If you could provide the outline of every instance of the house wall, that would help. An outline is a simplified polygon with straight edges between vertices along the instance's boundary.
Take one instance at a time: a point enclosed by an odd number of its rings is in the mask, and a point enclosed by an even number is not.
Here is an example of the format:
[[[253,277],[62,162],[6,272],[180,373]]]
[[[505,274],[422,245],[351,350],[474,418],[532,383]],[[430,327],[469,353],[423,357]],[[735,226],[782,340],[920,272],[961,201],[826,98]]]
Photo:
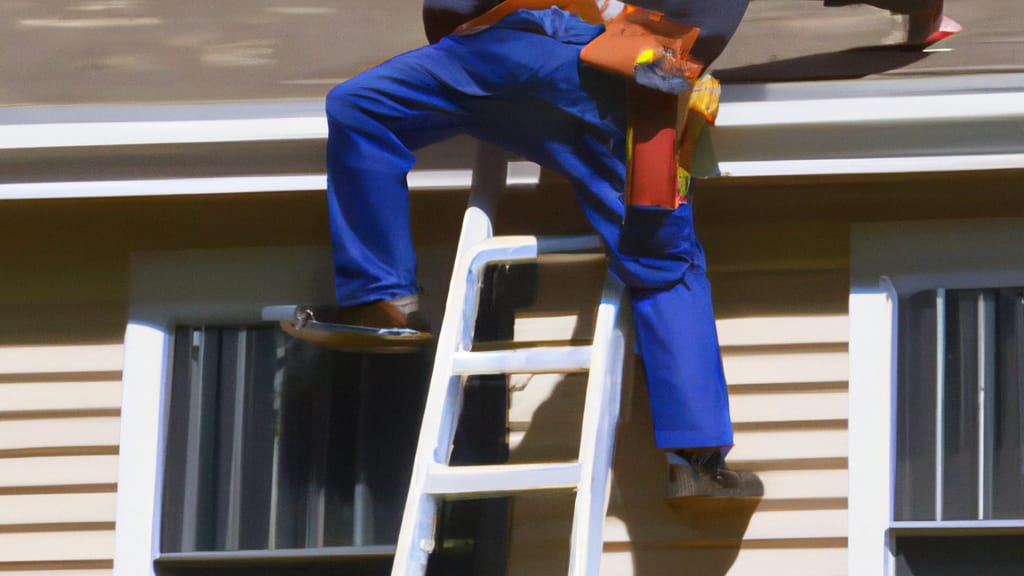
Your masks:
[[[72,344],[0,348],[0,571],[109,570],[112,559],[119,433],[121,348],[120,344]]]
[[[707,504],[672,509],[663,502],[664,462],[652,445],[642,382],[634,384],[618,446],[603,568],[609,574],[847,574],[848,359],[849,231],[853,222],[1008,216],[1022,214],[1024,200],[1019,195],[1021,172],[834,178],[827,183],[805,178],[782,182],[721,180],[704,187],[696,196],[697,225],[707,251],[736,431],[736,446],[730,458],[734,467],[758,471],[767,490],[757,509]],[[567,538],[569,502],[538,498],[517,502],[513,554],[515,574],[556,573],[568,555],[554,540]],[[572,403],[557,383],[531,391],[529,387],[513,396],[513,429],[525,427],[524,437],[530,438],[529,420]],[[531,450],[556,451],[532,435]],[[566,432],[554,425],[551,436]]]
[[[286,197],[145,199],[23,202],[7,201],[0,212],[0,316],[5,320],[0,328],[0,573],[21,575],[100,576],[112,573],[116,506],[121,396],[122,345],[128,306],[130,253],[138,250],[296,242],[315,243],[327,228],[280,216],[295,208],[298,215],[316,211],[320,195],[299,193]]]
[[[684,564],[696,573],[773,573],[844,574],[846,563],[846,308],[850,223],[862,221],[1024,215],[1020,172],[860,178],[823,183],[801,178],[784,182],[723,180],[705,186],[696,199],[700,233],[708,253],[737,430],[733,465],[758,471],[766,483],[766,496],[756,510],[707,508],[669,509],[661,498],[663,464],[650,442],[642,385],[633,385],[619,447],[605,550],[606,573],[647,575],[674,573]],[[0,570],[17,574],[68,574],[98,576],[112,572],[121,341],[127,316],[130,254],[141,251],[207,248],[324,244],[327,234],[320,192],[280,194],[61,201],[5,202],[0,215],[0,270],[0,454]],[[529,552],[515,556],[516,572],[548,573],[542,568],[564,558],[562,507],[541,501],[517,507],[515,541]],[[444,270],[465,193],[419,193],[414,201],[417,229],[424,269]],[[538,222],[537,197],[525,194],[508,204],[501,228],[570,231],[584,226],[565,195],[543,196],[548,218]],[[516,406],[552,406],[539,385]],[[444,288],[443,271],[424,276],[433,299]]]

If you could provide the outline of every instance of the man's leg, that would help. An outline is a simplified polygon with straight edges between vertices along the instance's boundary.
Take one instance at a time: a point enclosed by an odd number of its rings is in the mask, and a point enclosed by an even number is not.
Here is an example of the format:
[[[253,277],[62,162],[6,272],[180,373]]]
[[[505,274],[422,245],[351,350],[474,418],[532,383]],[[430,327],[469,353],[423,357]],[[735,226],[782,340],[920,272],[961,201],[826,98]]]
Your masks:
[[[474,113],[468,129],[475,135],[502,145],[568,177],[576,192],[587,217],[608,246],[613,271],[631,287],[638,340],[647,374],[658,445],[665,450],[710,448],[719,460],[706,465],[702,461],[689,463],[696,490],[676,490],[675,495],[717,494],[748,495],[760,489],[745,482],[751,478],[730,472],[720,460],[733,442],[727,395],[702,250],[694,235],[690,205],[673,210],[647,207],[626,209],[622,199],[625,182],[623,101],[624,81],[577,65],[579,47],[534,37],[528,41],[535,49],[515,51],[511,58],[519,68],[539,71],[540,77],[524,79],[543,88],[531,90],[529,100],[516,93],[471,103]],[[487,60],[486,46],[473,46],[474,40],[464,38],[468,52]],[[698,450],[692,453],[703,458],[705,454]]]
[[[415,259],[409,230],[407,173],[415,162],[412,150],[462,132],[504,145],[514,151],[547,146],[544,130],[546,119],[560,113],[559,125],[565,125],[566,114],[544,103],[547,93],[564,91],[562,86],[548,84],[553,68],[562,76],[576,76],[578,50],[533,31],[494,28],[474,35],[445,37],[438,43],[396,57],[336,87],[326,98],[329,130],[327,150],[328,189],[338,302],[342,306],[415,294]],[[577,119],[569,131],[576,135],[581,125]]]
[[[415,272],[416,260],[410,235],[407,174],[416,160],[411,150],[458,132],[460,110],[451,102],[442,85],[429,73],[428,62],[444,55],[431,46],[396,57],[334,88],[328,95],[326,104],[329,132],[327,148],[328,197],[334,259],[337,301],[342,307],[414,295],[417,291]]]
[[[418,312],[416,261],[409,225],[409,203],[406,177],[415,160],[411,150],[460,132],[461,110],[455,102],[459,94],[448,89],[432,74],[432,68],[445,61],[445,54],[432,46],[402,54],[335,87],[325,99],[328,124],[327,159],[328,209],[332,241],[337,306],[298,308],[292,319],[280,322],[283,329],[294,337],[344,351],[414,351],[431,341],[428,323]]]
[[[432,138],[464,127],[467,132],[503,146],[566,176],[574,186],[586,216],[610,248],[613,270],[635,291],[638,335],[647,371],[660,446],[664,449],[731,445],[731,429],[720,362],[714,328],[700,248],[693,235],[689,205],[676,210],[626,211],[624,204],[624,81],[578,66],[579,45],[561,42],[534,32],[498,27],[476,35],[443,39],[429,54],[431,68],[444,84],[426,82],[426,97],[420,85],[421,62],[400,57],[385,70],[346,84],[356,95],[345,92],[343,112],[332,114],[329,159],[336,167],[331,171],[332,217],[337,219],[335,242],[340,302],[358,301],[365,292],[384,297],[414,292],[414,262],[409,241],[404,176],[412,164],[413,139],[424,129]],[[346,279],[365,283],[363,288],[348,293]],[[439,107],[445,120],[438,122],[429,106]],[[375,212],[371,219],[355,222],[364,211]],[[710,416],[699,414],[708,406],[714,407]],[[349,199],[350,186],[361,194]],[[389,214],[400,203],[401,214]],[[681,417],[663,411],[682,410]],[[428,112],[419,109],[429,99]],[[383,267],[401,271],[394,276]],[[691,423],[679,424],[696,413]],[[688,349],[698,339],[702,346]]]
[[[447,37],[437,44],[400,55],[333,89],[326,100],[329,134],[327,149],[328,193],[338,307],[329,309],[302,308],[293,322],[282,322],[283,327],[295,336],[340,349],[411,349],[429,340],[425,322],[416,315],[416,260],[409,231],[407,174],[414,162],[413,149],[465,131],[490,140],[507,109],[528,107],[534,94],[553,88],[543,84],[542,72],[515,59],[516,54],[536,52],[538,43],[561,44],[537,32],[536,25],[528,31],[497,28],[471,37]],[[576,60],[546,58],[542,69],[550,68],[552,60],[576,73]],[[503,131],[529,132],[532,117]],[[350,325],[346,328],[324,327],[319,322]],[[516,136],[498,140],[516,142]]]
[[[710,285],[705,272],[703,250],[693,231],[691,204],[685,204],[674,210],[646,207],[630,207],[616,253],[632,266],[622,265],[640,282],[661,277],[665,269],[654,268],[654,275],[635,265],[659,253],[684,255],[687,264],[681,280],[666,286],[632,287],[631,292],[637,344],[645,370],[657,446],[666,451],[670,465],[667,495],[674,498],[697,496],[757,497],[763,495],[763,485],[754,473],[732,471],[725,464],[725,457],[734,442],[727,391],[712,304]]]
[[[710,285],[702,269],[693,268],[684,281],[666,290],[633,290],[632,302],[639,349],[644,358],[654,423],[656,444],[663,449],[710,447],[731,447],[733,440],[728,399],[711,301]]]
[[[733,444],[727,398],[707,280],[703,272],[703,252],[694,235],[690,205],[674,210],[651,208],[630,209],[628,214],[622,199],[625,182],[624,147],[624,81],[586,68],[580,71],[577,66],[579,47],[527,34],[534,50],[519,50],[513,57],[524,69],[543,70],[544,77],[532,81],[549,88],[519,102],[510,95],[468,103],[474,112],[468,126],[471,133],[502,145],[569,178],[586,215],[609,248],[614,272],[631,287],[639,342],[648,377],[658,445],[665,449],[693,447],[727,447]],[[460,40],[470,52],[484,59],[488,55],[472,36]],[[497,35],[515,36],[510,30]]]

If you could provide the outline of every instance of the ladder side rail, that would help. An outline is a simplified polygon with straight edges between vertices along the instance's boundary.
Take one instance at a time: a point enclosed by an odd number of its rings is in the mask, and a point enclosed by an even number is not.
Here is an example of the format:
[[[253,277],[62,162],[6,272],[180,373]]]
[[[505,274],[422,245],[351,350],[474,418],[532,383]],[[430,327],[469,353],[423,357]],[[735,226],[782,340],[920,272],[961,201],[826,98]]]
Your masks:
[[[452,375],[453,352],[469,344],[460,338],[464,335],[466,284],[463,274],[467,268],[466,260],[472,247],[493,236],[493,216],[497,197],[507,179],[507,155],[500,147],[480,142],[475,162],[469,204],[464,214],[441,328],[436,341],[436,353],[416,449],[413,470],[392,567],[392,576],[421,576],[425,574],[429,555],[435,547],[437,500],[424,491],[431,464],[441,458],[446,465],[462,401],[462,378]]]
[[[428,560],[435,544],[435,518],[439,503],[425,491],[431,462],[447,463],[447,448],[441,439],[453,436],[462,399],[462,378],[452,374],[452,364],[455,351],[465,346],[462,340],[464,317],[463,306],[466,295],[464,279],[459,277],[459,271],[466,268],[462,245],[469,237],[491,234],[489,216],[481,210],[471,207],[466,210],[460,237],[460,249],[457,255],[441,328],[436,341],[436,355],[432,371],[415,454],[412,475],[397,544],[391,576],[421,576],[425,573]]]
[[[593,345],[593,361],[587,384],[578,461],[582,467],[581,482],[576,494],[571,542],[570,576],[592,576],[598,573],[603,546],[603,529],[610,491],[609,480],[620,408],[626,334],[629,329],[628,305],[624,305],[625,289],[622,283],[609,272],[606,279],[596,322]]]

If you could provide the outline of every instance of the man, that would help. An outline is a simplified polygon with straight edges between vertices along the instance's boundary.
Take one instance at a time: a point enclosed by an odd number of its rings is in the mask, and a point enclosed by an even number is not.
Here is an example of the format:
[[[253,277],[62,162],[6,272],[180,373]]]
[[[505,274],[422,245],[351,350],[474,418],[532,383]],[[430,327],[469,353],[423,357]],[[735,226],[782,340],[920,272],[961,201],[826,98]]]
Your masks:
[[[612,271],[629,286],[638,345],[646,370],[657,445],[667,452],[671,465],[670,496],[719,495],[760,495],[762,488],[755,475],[728,470],[723,459],[733,441],[729,407],[702,248],[694,235],[691,207],[626,206],[624,199],[626,180],[626,85],[632,80],[580,64],[580,50],[604,31],[545,0],[517,0],[538,10],[516,10],[489,26],[455,29],[494,7],[493,0],[425,0],[424,23],[431,44],[393,58],[334,88],[327,97],[329,132],[327,148],[328,190],[338,305],[325,320],[350,325],[411,329],[403,335],[385,338],[376,345],[420,343],[428,337],[417,313],[416,261],[409,232],[407,174],[414,162],[413,150],[460,133],[495,143],[568,178],[590,223],[605,242]],[[716,60],[736,29],[750,0],[644,0],[641,5],[701,30],[690,54],[705,66]],[[299,329],[296,336],[315,338]]]

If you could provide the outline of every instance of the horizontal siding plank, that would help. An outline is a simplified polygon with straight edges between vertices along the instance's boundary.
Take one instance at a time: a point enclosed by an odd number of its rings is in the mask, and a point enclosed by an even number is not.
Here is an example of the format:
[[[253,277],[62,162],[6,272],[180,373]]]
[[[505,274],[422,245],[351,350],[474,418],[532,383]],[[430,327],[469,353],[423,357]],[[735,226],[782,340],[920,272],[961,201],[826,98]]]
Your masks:
[[[0,559],[4,562],[36,562],[102,560],[110,560],[114,555],[114,547],[115,535],[113,530],[65,532],[44,532],[0,534]]]
[[[724,349],[722,354],[726,378],[730,385],[745,385],[791,383],[806,383],[848,381],[849,374],[848,363],[848,353],[844,351],[756,351],[731,351]]]
[[[0,421],[23,420],[79,419],[86,418],[120,417],[120,408],[100,408],[96,409],[69,409],[47,410],[12,411],[0,411]]]
[[[514,317],[513,338],[516,342],[561,341],[569,341],[576,332],[579,319],[579,314],[539,315],[526,315],[518,313]]]
[[[103,345],[35,346],[20,346],[0,347],[0,373],[9,374],[36,374],[58,372],[84,372],[117,371],[121,370],[123,361],[123,345],[119,344]]]
[[[847,548],[779,549],[754,549],[742,548],[729,572],[729,576],[762,576],[768,574],[784,574],[788,576],[847,576]]]
[[[121,381],[98,381],[96,382],[56,382],[34,383],[13,383],[0,385],[0,412],[54,410],[105,409],[119,409],[121,404]]]
[[[817,538],[845,538],[847,534],[847,510],[789,510],[755,511],[744,534],[744,539],[755,540],[783,540]],[[630,534],[627,524],[620,518],[611,516],[606,518],[604,525],[604,542],[630,542]],[[664,546],[685,544],[685,540],[678,541],[648,540],[641,544]]]
[[[794,511],[758,511],[752,517],[745,536],[746,539],[763,540],[813,538],[846,538],[847,532],[848,510],[798,510]]]
[[[64,371],[43,373],[27,373],[11,374],[0,371],[0,385],[12,384],[35,383],[78,382],[121,381],[124,372],[118,370],[112,371],[88,371],[68,372]]]
[[[17,524],[0,524],[0,534],[21,533],[21,534],[38,533],[55,533],[105,531],[115,531],[115,522],[109,521],[107,522],[61,522],[39,523]]]
[[[4,566],[2,561],[0,561],[0,573],[4,576],[114,576],[114,568],[103,568],[92,570],[47,570],[43,572],[39,570],[8,570]]]
[[[117,491],[117,483],[101,483],[99,484],[46,485],[28,486],[0,487],[0,495],[4,496],[17,495],[44,494],[74,494],[113,493]]]
[[[846,576],[847,552],[846,548],[817,548],[755,549],[741,548],[733,559],[734,552],[727,548],[720,553],[707,550],[689,551],[669,548],[657,550],[642,550],[644,573],[638,573],[634,567],[634,552],[630,550],[609,552],[604,552],[601,563],[601,574],[611,576],[645,576],[649,574],[721,574],[726,566],[729,576],[761,576],[774,575],[797,576]],[[681,572],[679,567],[685,563],[690,570]],[[704,573],[693,568],[708,568]],[[705,565],[699,566],[702,561]]]
[[[4,576],[114,576],[114,568],[103,568],[91,570],[52,570],[48,569],[44,572],[39,570],[8,570],[0,560],[0,573]],[[94,562],[90,564],[101,564]]]
[[[100,418],[67,418],[0,421],[0,450],[15,450],[36,448],[86,446],[109,446],[118,444],[120,419],[116,417],[102,417]]]
[[[744,346],[769,346],[807,344],[846,344],[849,339],[849,323],[847,315],[815,315],[806,316],[750,317],[717,320],[717,326],[720,342],[723,347]]]
[[[800,429],[796,430],[740,431],[735,434],[735,446],[730,453],[730,461],[738,464],[743,461],[792,460],[844,458],[848,457],[847,430],[828,430]]]
[[[9,495],[0,497],[0,526],[18,524],[86,523],[93,522],[111,522],[115,521],[116,501],[116,493],[90,493],[84,494]]]
[[[774,422],[797,421],[808,422],[822,420],[844,420],[848,418],[848,394],[844,391],[826,391],[822,392],[734,394],[730,398],[730,406],[733,423],[750,422]]]
[[[0,459],[34,458],[43,457],[91,456],[98,455],[119,455],[119,446],[115,444],[113,445],[87,446],[60,446],[27,448],[5,449],[0,449]]]
[[[793,470],[759,471],[758,475],[765,487],[765,499],[840,498],[847,498],[849,490],[847,470]]]
[[[117,482],[118,456],[77,456],[75,457],[53,457],[0,459],[0,487],[33,486],[48,486],[86,484],[104,484]]]

